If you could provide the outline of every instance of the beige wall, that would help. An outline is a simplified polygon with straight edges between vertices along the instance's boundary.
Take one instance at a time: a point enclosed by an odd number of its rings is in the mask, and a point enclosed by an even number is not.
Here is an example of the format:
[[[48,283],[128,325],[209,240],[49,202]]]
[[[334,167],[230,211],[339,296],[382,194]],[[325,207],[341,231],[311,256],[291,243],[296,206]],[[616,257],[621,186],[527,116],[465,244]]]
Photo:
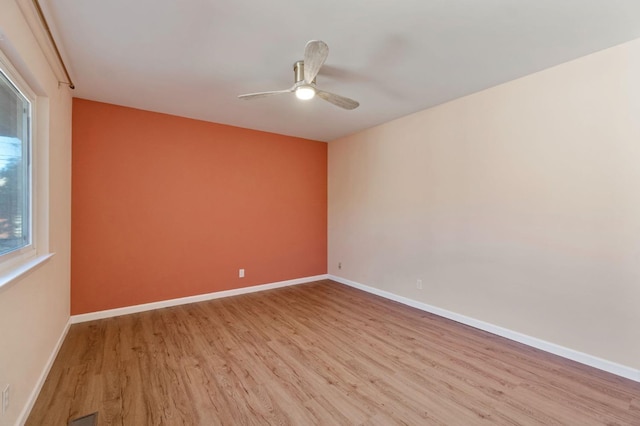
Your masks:
[[[36,270],[0,289],[0,385],[11,384],[11,398],[9,410],[0,419],[0,425],[13,425],[19,420],[57,343],[66,327],[69,318],[70,246],[71,100],[69,89],[64,86],[58,87],[57,79],[37,43],[19,8],[14,0],[0,0],[0,31],[3,37],[2,46],[11,45],[13,51],[5,53],[24,75],[27,70],[32,74],[27,77],[37,95],[48,98],[49,106],[49,161],[49,248],[56,255]]]
[[[640,39],[329,143],[329,273],[338,276],[627,366],[640,369],[640,175]],[[416,289],[416,279],[424,280],[424,290]]]

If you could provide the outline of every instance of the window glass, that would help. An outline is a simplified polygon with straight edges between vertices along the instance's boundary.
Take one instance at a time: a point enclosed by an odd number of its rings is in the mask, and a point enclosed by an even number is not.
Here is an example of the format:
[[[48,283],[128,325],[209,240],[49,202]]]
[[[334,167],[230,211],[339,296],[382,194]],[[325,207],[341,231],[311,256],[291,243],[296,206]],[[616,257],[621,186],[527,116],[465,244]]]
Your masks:
[[[30,122],[31,106],[28,100],[7,77],[0,68],[0,256],[27,246],[31,244],[31,191],[30,168]]]

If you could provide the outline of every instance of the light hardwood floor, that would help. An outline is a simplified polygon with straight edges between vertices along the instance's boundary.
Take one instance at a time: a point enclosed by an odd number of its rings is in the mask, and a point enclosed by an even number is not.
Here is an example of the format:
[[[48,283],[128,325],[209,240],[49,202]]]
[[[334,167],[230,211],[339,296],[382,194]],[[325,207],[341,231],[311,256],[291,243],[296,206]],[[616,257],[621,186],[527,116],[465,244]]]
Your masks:
[[[26,425],[66,425],[69,419],[98,411],[98,425],[232,425],[285,424],[458,425],[495,424],[640,425],[640,383],[620,378],[436,316],[329,281],[320,282],[107,319],[72,326]]]

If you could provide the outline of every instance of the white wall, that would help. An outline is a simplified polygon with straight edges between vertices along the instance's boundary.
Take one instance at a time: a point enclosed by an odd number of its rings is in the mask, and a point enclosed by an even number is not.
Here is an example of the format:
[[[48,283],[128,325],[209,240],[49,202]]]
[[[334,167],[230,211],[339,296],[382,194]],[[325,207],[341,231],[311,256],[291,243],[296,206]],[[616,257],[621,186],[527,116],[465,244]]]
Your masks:
[[[49,175],[49,248],[56,255],[36,270],[0,289],[0,385],[11,384],[11,399],[8,412],[0,417],[0,425],[12,425],[20,421],[27,408],[52,355],[66,328],[69,318],[70,248],[71,132],[71,97],[69,89],[65,86],[58,87],[58,80],[26,22],[25,17],[14,0],[0,0],[0,44],[5,54],[26,78],[38,95],[48,99],[49,107],[48,127],[49,147],[48,171]],[[30,1],[21,4],[30,5]]]
[[[338,276],[636,369],[640,369],[640,135],[640,39],[385,124],[329,143],[329,274]],[[424,280],[424,290],[416,289],[416,279]]]

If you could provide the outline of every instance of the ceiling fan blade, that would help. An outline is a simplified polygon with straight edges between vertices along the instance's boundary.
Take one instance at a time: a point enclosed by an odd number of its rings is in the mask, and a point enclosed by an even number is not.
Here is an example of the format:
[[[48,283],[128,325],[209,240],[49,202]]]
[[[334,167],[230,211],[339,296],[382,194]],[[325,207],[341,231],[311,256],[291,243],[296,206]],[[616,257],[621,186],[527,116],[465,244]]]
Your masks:
[[[307,83],[312,83],[327,58],[329,51],[327,44],[322,41],[316,40],[311,40],[305,45],[304,64],[304,78]]]
[[[316,95],[321,98],[339,107],[349,110],[355,109],[359,106],[359,102],[345,97],[328,92],[320,90],[316,88]]]
[[[247,100],[265,97],[269,96],[274,95],[289,93],[294,92],[294,87],[284,90],[272,91],[262,92],[247,94],[239,95],[238,98],[241,99]]]

